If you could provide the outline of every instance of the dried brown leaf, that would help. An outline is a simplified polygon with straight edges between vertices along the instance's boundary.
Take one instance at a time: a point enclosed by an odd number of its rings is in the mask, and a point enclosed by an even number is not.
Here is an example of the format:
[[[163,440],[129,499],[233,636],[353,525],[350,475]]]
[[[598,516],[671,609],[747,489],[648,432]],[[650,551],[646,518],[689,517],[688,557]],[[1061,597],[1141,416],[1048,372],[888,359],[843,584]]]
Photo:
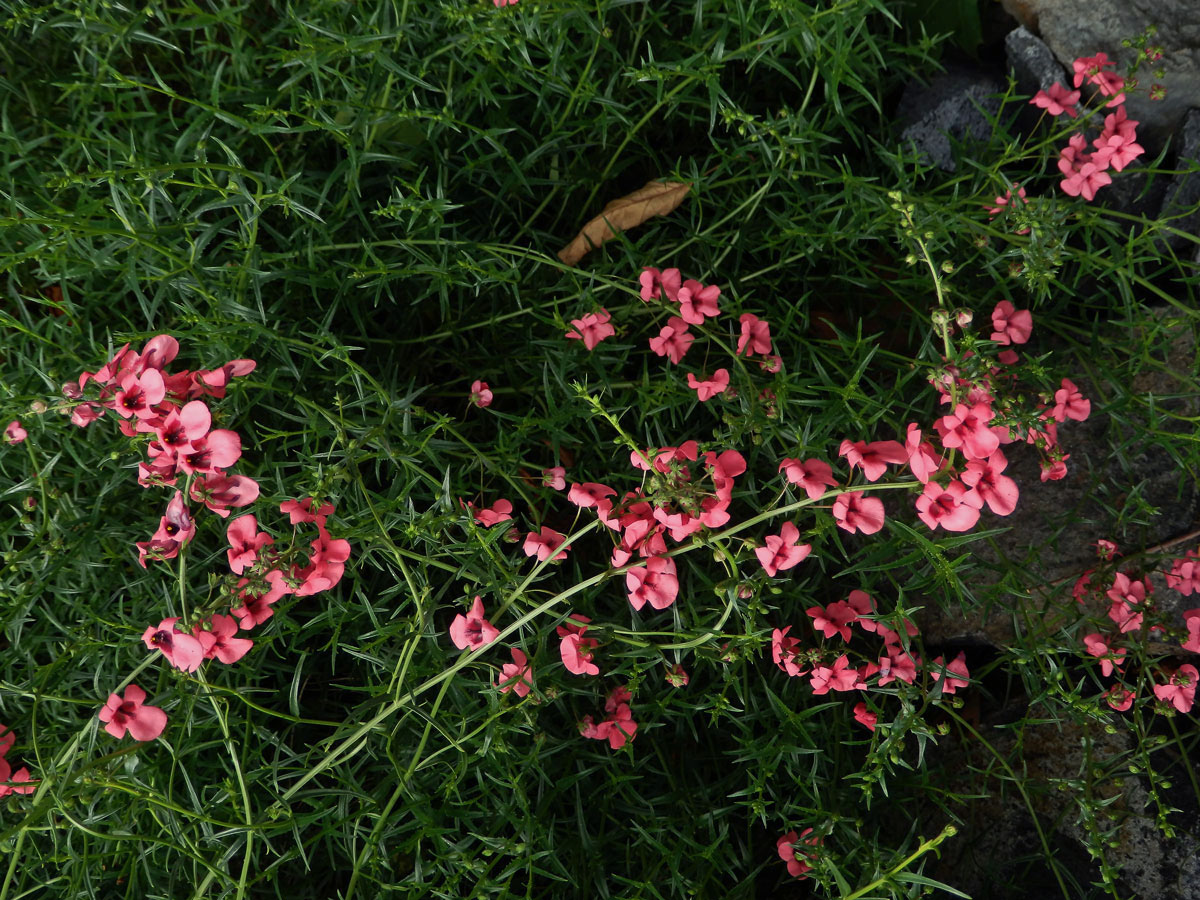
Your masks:
[[[679,206],[687,195],[691,187],[689,183],[651,181],[641,188],[625,196],[608,203],[599,215],[589,221],[572,241],[557,254],[563,263],[573,266],[590,251],[623,231],[641,224],[653,216],[666,215]]]

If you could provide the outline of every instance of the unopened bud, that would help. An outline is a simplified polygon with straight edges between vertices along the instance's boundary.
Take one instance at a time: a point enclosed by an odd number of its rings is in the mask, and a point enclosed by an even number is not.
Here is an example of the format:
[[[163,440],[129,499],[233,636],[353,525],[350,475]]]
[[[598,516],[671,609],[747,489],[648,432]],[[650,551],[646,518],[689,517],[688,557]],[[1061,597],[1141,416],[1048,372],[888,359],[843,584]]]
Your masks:
[[[931,311],[931,319],[934,325],[940,328],[947,326],[950,320],[950,313],[946,310],[939,307]]]
[[[30,406],[30,411],[35,414],[39,415],[46,412],[48,407],[42,400],[34,400]]]
[[[942,262],[941,269],[944,273],[949,274],[953,273],[955,271],[955,267],[952,261],[948,260]]]
[[[66,382],[61,387],[62,394],[69,399],[79,399],[82,395],[82,391],[76,382]]]
[[[965,328],[970,325],[973,320],[973,315],[972,311],[966,308],[960,308],[955,311],[955,320],[961,328]]]

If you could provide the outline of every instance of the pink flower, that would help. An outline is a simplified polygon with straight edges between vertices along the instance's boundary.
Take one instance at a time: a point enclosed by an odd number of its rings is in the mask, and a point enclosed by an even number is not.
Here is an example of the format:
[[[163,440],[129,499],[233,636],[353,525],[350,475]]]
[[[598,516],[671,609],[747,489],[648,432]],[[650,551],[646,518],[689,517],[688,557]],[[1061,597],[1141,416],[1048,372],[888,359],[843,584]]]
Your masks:
[[[635,610],[641,610],[647,601],[654,609],[660,610],[668,608],[676,601],[679,588],[675,562],[671,557],[655,556],[650,558],[645,566],[632,568],[625,573],[628,598]]]
[[[673,467],[680,472],[687,472],[686,461],[696,461],[698,457],[698,443],[694,440],[689,440],[677,447],[661,447],[656,452],[652,449],[644,453],[636,450],[630,452],[630,462],[633,467],[645,471],[649,471],[651,467],[662,474],[669,474]]]
[[[1108,168],[1108,157],[1093,156],[1085,152],[1086,140],[1082,134],[1076,134],[1069,141],[1068,146],[1061,150],[1058,167],[1064,178],[1060,185],[1064,192],[1071,196],[1083,196],[1085,200],[1091,201],[1099,188],[1111,183],[1111,178],[1104,170]]]
[[[839,449],[839,456],[845,457],[851,469],[860,466],[868,482],[876,482],[886,471],[887,464],[902,464],[907,462],[909,457],[903,445],[896,441],[858,442],[843,440]]]
[[[303,582],[294,590],[295,596],[307,596],[330,589],[340,581],[351,550],[349,542],[343,539],[334,539],[323,527],[319,527],[318,539],[312,542],[308,565],[302,569],[293,572],[293,577]]]
[[[969,492],[959,480],[953,480],[944,488],[932,481],[927,483],[923,492],[916,500],[917,516],[932,530],[940,526],[949,531],[961,532],[969,530],[978,522],[980,509],[984,502],[983,497],[973,491]]]
[[[1092,656],[1100,659],[1101,670],[1103,677],[1109,677],[1115,669],[1121,669],[1122,659],[1127,653],[1126,649],[1122,648],[1114,653],[1100,633],[1087,634],[1083,639],[1086,651]]]
[[[571,324],[574,328],[566,333],[566,338],[582,340],[586,349],[590,351],[594,349],[597,344],[607,338],[615,335],[615,329],[610,323],[611,316],[606,309],[602,308],[598,313],[585,314],[582,318],[571,320]]]
[[[722,393],[728,388],[730,378],[728,370],[724,368],[716,369],[710,380],[699,381],[693,373],[688,373],[687,378],[688,386],[697,391],[698,401],[705,402]]]
[[[1062,387],[1054,394],[1055,404],[1051,412],[1052,417],[1058,422],[1062,422],[1069,418],[1076,421],[1085,421],[1090,414],[1090,401],[1083,398],[1074,383],[1064,378],[1061,383]]]
[[[885,649],[886,655],[879,657],[880,673],[879,686],[885,686],[895,680],[899,680],[909,684],[915,683],[917,662],[911,654],[904,650],[897,644],[888,644]]]
[[[673,364],[679,364],[694,341],[694,336],[688,332],[688,325],[681,317],[670,317],[666,326],[661,329],[658,337],[650,338],[649,343],[651,348],[656,355],[667,356]]]
[[[788,636],[791,626],[787,626],[783,629],[774,629],[772,633],[772,654],[773,662],[790,676],[794,677],[807,674],[796,661],[797,652],[800,646],[800,640]]]
[[[686,687],[689,682],[689,675],[682,665],[677,663],[668,668],[665,677],[667,681],[672,687],[677,688]]]
[[[194,452],[193,442],[197,442],[207,435],[211,427],[211,413],[204,401],[196,400],[188,403],[179,409],[172,409],[154,430],[157,436],[158,452],[171,458],[176,458],[180,455]]]
[[[924,484],[942,468],[943,460],[930,442],[922,440],[922,431],[916,423],[908,423],[904,447],[909,467],[918,481]]]
[[[802,859],[797,859],[795,844],[799,842],[812,832],[813,828],[808,828],[798,835],[796,831],[789,831],[777,840],[777,851],[781,860],[785,861],[789,875],[802,879],[807,877],[807,873],[812,870],[811,862],[815,861],[816,851],[801,852]],[[814,837],[802,841],[807,845],[815,847],[820,840]]]
[[[853,711],[855,720],[866,727],[874,733],[878,719],[877,714],[869,711],[864,702],[860,702],[855,706]]]
[[[1103,167],[1105,164],[1118,172],[1122,171],[1128,164],[1145,152],[1144,148],[1132,139],[1119,134],[1098,137],[1093,143],[1097,149],[1094,157],[1097,163]]]
[[[156,369],[161,370],[178,356],[179,346],[177,339],[167,334],[161,334],[150,339],[143,348],[138,357],[138,368],[143,371],[147,369]]]
[[[614,496],[617,492],[614,488],[598,483],[581,483],[572,485],[568,493],[568,500],[582,509],[599,507],[605,502],[607,497]]]
[[[813,629],[820,631],[825,638],[831,638],[836,634],[841,636],[843,640],[848,642],[851,638],[850,624],[857,620],[859,615],[854,606],[845,601],[835,601],[824,608],[818,605],[807,609],[806,613],[813,619]]]
[[[240,436],[236,432],[226,429],[217,429],[192,441],[190,451],[182,451],[177,454],[178,466],[186,474],[215,474],[220,473],[237,462],[242,453]]]
[[[1197,560],[1197,552],[1193,550],[1188,550],[1184,557],[1173,560],[1170,571],[1166,576],[1167,586],[1183,595],[1188,596],[1200,589],[1200,564]]]
[[[827,487],[835,487],[837,483],[833,476],[831,466],[827,463],[817,459],[799,460],[786,457],[779,465],[779,470],[784,471],[788,482],[804,489],[809,499],[814,500],[819,498],[824,494]]]
[[[1154,685],[1153,690],[1157,699],[1164,702],[1170,701],[1180,713],[1186,713],[1191,710],[1194,703],[1197,684],[1200,674],[1194,665],[1184,664],[1171,674],[1169,683],[1165,685]]]
[[[564,489],[566,485],[565,478],[565,468],[561,466],[554,467],[542,470],[543,482],[543,487],[549,487],[555,490],[560,490]]]
[[[988,426],[994,416],[991,407],[985,403],[978,403],[970,407],[960,403],[951,415],[944,416],[935,423],[935,427],[941,437],[943,445],[948,448],[961,448],[967,459],[987,459],[1000,445],[1000,439]]]
[[[996,515],[1007,516],[1014,510],[1019,497],[1019,489],[1015,481],[1002,474],[1007,465],[1007,459],[1001,450],[997,449],[987,460],[971,460],[967,464],[961,478],[962,482],[973,488],[972,493],[976,494]]]
[[[747,357],[755,355],[769,356],[771,352],[771,341],[769,323],[750,313],[740,315],[741,333],[737,346],[737,356],[745,353]]]
[[[1118,625],[1121,633],[1139,630],[1143,622],[1143,609],[1150,586],[1148,580],[1133,581],[1123,573],[1116,573],[1112,587],[1105,593],[1112,603],[1108,613],[1111,620]]]
[[[1116,711],[1127,711],[1131,707],[1136,696],[1134,692],[1129,690],[1122,685],[1118,684],[1114,684],[1103,696],[1110,707]]]
[[[147,560],[162,561],[172,559],[177,557],[181,544],[179,540],[158,538],[145,542],[135,542],[138,552],[138,562],[145,569]]]
[[[207,633],[199,624],[193,628],[193,636],[202,641],[201,634],[207,634],[213,639],[205,651],[205,658],[210,659],[215,658],[225,664],[233,664],[242,658],[253,646],[253,640],[234,637],[238,630],[238,623],[231,617],[219,614],[213,614],[208,621],[209,627]]]
[[[0,798],[14,794],[27,795],[33,793],[37,788],[38,783],[32,780],[27,767],[22,767],[14,772],[11,764],[0,755],[0,782],[10,782],[6,783],[0,783]]]
[[[1007,300],[1001,300],[992,311],[991,317],[994,331],[991,335],[991,340],[1001,345],[1024,344],[1029,340],[1032,329],[1032,313],[1028,310],[1016,310],[1013,304]]]
[[[1101,51],[1095,57],[1080,57],[1073,61],[1074,75],[1074,87],[1079,88],[1084,81],[1096,85],[1101,94],[1113,98],[1106,105],[1112,107],[1124,102],[1125,96],[1121,92],[1125,83],[1123,78],[1107,70],[1115,64]]]
[[[185,672],[195,672],[204,660],[206,651],[200,639],[175,629],[178,618],[165,618],[157,627],[151,626],[143,633],[143,640],[148,649],[160,650],[171,665]]]
[[[1098,539],[1095,543],[1098,558],[1102,560],[1110,561],[1115,557],[1120,555],[1118,547],[1113,541],[1105,539]]]
[[[328,516],[334,512],[334,505],[327,503],[322,505],[314,510],[314,501],[309,496],[301,499],[283,501],[279,506],[280,512],[289,514],[289,523],[294,526],[303,523],[316,522],[319,528],[323,528]]]
[[[73,411],[70,417],[70,421],[75,425],[79,427],[85,427],[105,413],[104,410],[90,403],[85,402],[78,405]]]
[[[490,507],[481,509],[473,512],[474,520],[483,527],[489,528],[504,521],[512,521],[511,513],[513,508],[511,502],[504,499],[499,499]]]
[[[519,0],[493,0],[494,7],[499,8],[506,6],[516,5]]]
[[[1183,611],[1183,616],[1188,634],[1188,639],[1181,644],[1182,648],[1194,653],[1200,653],[1200,609],[1192,609]]]
[[[860,531],[864,534],[873,534],[882,529],[884,522],[884,510],[882,502],[878,498],[865,496],[864,492],[849,492],[838,496],[832,508],[832,513],[838,526],[851,533]]]
[[[513,663],[504,664],[501,669],[501,676],[499,688],[502,693],[512,691],[520,698],[527,696],[532,686],[531,669],[526,656],[520,649],[513,647],[511,651]]]
[[[152,537],[152,541],[175,541],[181,546],[187,543],[195,536],[195,524],[180,491],[175,491],[173,498],[169,501],[165,515],[160,520],[159,527]]]
[[[234,519],[227,527],[227,539],[230,545],[227,556],[231,571],[240,575],[248,566],[252,566],[257,558],[260,550],[274,541],[268,533],[258,531],[256,517],[251,514]]]
[[[1054,459],[1041,462],[1041,468],[1040,477],[1043,482],[1062,480],[1066,476],[1068,471],[1064,460],[1071,458],[1069,454],[1064,454],[1059,457]]]
[[[289,593],[289,589],[284,580],[283,573],[278,570],[272,570],[266,574],[261,584],[251,585],[250,578],[243,578],[237,583],[238,596],[241,601],[241,605],[232,609],[231,613],[239,619],[240,629],[248,631],[272,617],[273,613],[271,606],[281,598]]]
[[[639,277],[641,288],[640,296],[643,301],[658,299],[664,295],[671,301],[675,302],[681,286],[681,278],[680,271],[676,268],[669,268],[661,272],[657,268],[645,267]]]
[[[1013,190],[1008,188],[1004,194],[995,198],[995,206],[987,209],[989,217],[994,217],[1002,212],[1011,205],[1015,205]],[[1017,191],[1016,200],[1022,204],[1026,201],[1027,195],[1026,189],[1022,187],[1017,183],[1014,183],[1013,186]],[[961,327],[965,327],[967,323],[960,323]]]
[[[163,401],[165,394],[165,387],[161,371],[149,367],[139,377],[132,372],[125,372],[119,379],[120,388],[115,394],[112,407],[122,418],[136,417],[140,419],[152,418],[157,414],[154,408]]]
[[[638,726],[633,719],[629,703],[631,696],[627,688],[619,685],[610,692],[605,705],[607,717],[601,724],[595,725],[590,715],[584,717],[581,733],[584,737],[609,741],[611,749],[621,749],[628,740],[632,740],[636,733]]]
[[[230,514],[230,507],[240,508],[251,504],[258,498],[260,489],[256,481],[245,476],[212,475],[195,480],[192,484],[190,495],[192,500],[203,503],[209,509],[222,518],[227,518]]]
[[[556,561],[565,559],[568,548],[559,550],[565,540],[565,535],[544,526],[537,532],[529,532],[523,544],[523,550],[528,557],[536,556],[540,562],[552,558]]]
[[[592,661],[594,656],[590,651],[599,644],[597,639],[585,637],[590,618],[580,615],[573,615],[568,618],[567,623],[556,628],[557,635],[561,638],[560,647],[560,656],[566,669],[574,675],[599,675],[599,669]]]
[[[719,287],[711,285],[707,287],[696,281],[690,279],[685,281],[679,290],[676,298],[680,305],[680,314],[685,322],[695,325],[702,325],[706,317],[716,317],[720,313],[716,302],[721,292]]]
[[[137,741],[149,741],[158,738],[165,728],[168,718],[164,711],[157,707],[143,705],[146,698],[144,690],[132,684],[127,687],[123,698],[116,693],[110,694],[106,703],[99,713],[99,720],[106,723],[105,730],[116,739],[124,738],[126,731]]]
[[[866,686],[860,683],[860,676],[857,669],[850,667],[847,655],[843,654],[834,663],[832,667],[814,666],[810,678],[814,695],[824,695],[831,690],[843,692]]]
[[[789,521],[782,526],[780,535],[769,535],[764,538],[765,547],[756,548],[755,553],[769,577],[774,577],[778,571],[789,569],[799,564],[810,554],[812,547],[808,544],[797,544],[799,533],[798,527]]]
[[[480,380],[477,380],[472,383],[470,390],[470,402],[480,408],[485,408],[491,405],[494,396],[487,383]]]
[[[965,651],[961,651],[952,662],[945,666],[945,679],[942,681],[943,674],[940,668],[933,668],[929,673],[934,682],[942,682],[942,690],[942,695],[954,694],[958,687],[965,687],[969,685],[969,673],[965,661]],[[939,656],[933,662],[933,666],[938,667],[943,666],[943,657]]]
[[[470,647],[472,651],[476,651],[494,641],[499,636],[499,630],[484,618],[485,613],[481,598],[476,596],[467,615],[458,614],[453,620],[449,630],[452,641],[458,649],[464,650]]]
[[[245,376],[253,372],[257,365],[256,361],[249,359],[235,359],[214,370],[198,370],[190,374],[187,396],[193,399],[206,396],[221,400],[226,394],[226,389],[232,378]]]
[[[1078,90],[1070,91],[1060,83],[1056,82],[1048,90],[1039,90],[1030,103],[1048,111],[1052,116],[1058,116],[1066,112],[1072,119],[1078,115],[1075,107],[1079,102],[1080,94]]]
[[[18,444],[29,436],[29,432],[22,428],[19,420],[14,419],[4,426],[4,442],[7,444]]]

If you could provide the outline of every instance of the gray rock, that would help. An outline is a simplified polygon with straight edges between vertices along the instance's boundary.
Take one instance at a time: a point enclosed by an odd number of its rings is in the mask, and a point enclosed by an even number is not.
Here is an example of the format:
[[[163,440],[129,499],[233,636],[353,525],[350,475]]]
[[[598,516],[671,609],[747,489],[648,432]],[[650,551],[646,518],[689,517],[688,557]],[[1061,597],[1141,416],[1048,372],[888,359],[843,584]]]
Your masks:
[[[1180,174],[1175,175],[1166,189],[1160,217],[1169,220],[1167,224],[1172,228],[1193,236],[1200,235],[1200,109],[1191,109],[1186,117],[1177,137],[1179,146],[1175,168]],[[1176,252],[1195,258],[1200,254],[1200,245],[1180,234],[1167,234],[1164,240]]]
[[[998,78],[982,72],[962,67],[952,67],[934,78],[927,87],[912,82],[906,87],[897,110],[897,117],[904,126],[901,137],[904,145],[913,144],[924,158],[946,171],[956,171],[951,141],[987,141],[993,131],[988,116],[995,117],[1000,109],[999,95],[1004,91],[1004,86]]]
[[[1027,28],[1021,26],[1009,33],[1005,40],[1006,59],[1010,68],[1015,73],[1017,84],[1022,92],[1031,94],[1048,89],[1056,82],[1067,83],[1066,72],[1050,48]]]
[[[1104,760],[1123,757],[1132,749],[1132,737],[1126,729],[1108,735],[1100,721],[1061,721],[1051,725],[1026,725],[1017,738],[1012,730],[980,725],[992,749],[1016,763],[1033,809],[1029,809],[1017,790],[972,804],[972,819],[964,822],[958,839],[944,845],[937,876],[977,898],[1061,897],[1052,880],[1030,892],[1021,856],[1042,856],[1042,849],[1031,816],[1035,815],[1055,850],[1057,860],[1080,885],[1097,880],[1097,864],[1088,859],[1086,851],[1087,831],[1079,821],[1072,791],[1063,789],[1064,782],[1089,779],[1088,770]],[[1096,799],[1106,799],[1119,822],[1115,837],[1117,846],[1106,849],[1107,862],[1120,868],[1121,895],[1157,900],[1200,900],[1200,883],[1195,878],[1200,858],[1200,845],[1187,827],[1178,829],[1175,839],[1165,840],[1155,824],[1155,807],[1142,779],[1127,775],[1097,782],[1092,786]],[[953,774],[996,767],[989,751],[975,741],[947,741],[930,753]],[[970,791],[973,786],[968,777],[958,780],[951,774],[950,790]],[[1073,843],[1079,851],[1065,853]]]

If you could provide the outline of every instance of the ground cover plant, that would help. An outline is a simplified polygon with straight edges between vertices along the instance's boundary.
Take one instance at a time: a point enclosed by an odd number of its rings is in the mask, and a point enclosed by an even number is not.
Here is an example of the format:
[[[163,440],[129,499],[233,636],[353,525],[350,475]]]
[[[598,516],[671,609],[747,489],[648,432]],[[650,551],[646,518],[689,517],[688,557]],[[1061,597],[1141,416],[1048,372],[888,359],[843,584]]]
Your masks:
[[[936,72],[941,42],[901,24],[883,0],[660,6],[622,2],[72,3],[0,3],[3,131],[0,461],[3,645],[0,668],[1,897],[894,897],[967,895],[947,857],[999,803],[1016,800],[1036,848],[995,877],[994,897],[1041,879],[1062,897],[1129,896],[1118,852],[1126,823],[1151,818],[1164,841],[1195,838],[1177,808],[1200,803],[1193,707],[1200,637],[1196,538],[1161,540],[1147,459],[1165,460],[1171,496],[1182,496],[1197,471],[1194,240],[1171,219],[1147,220],[1102,204],[1119,178],[1170,178],[1169,156],[1144,153],[1122,95],[1153,90],[1154,36],[1138,35],[1143,71],[1120,71],[1101,53],[1077,62],[1073,80],[1031,97],[1009,89],[989,141],[956,148],[956,173],[937,171],[898,139],[890,117],[903,82]],[[1060,578],[1012,550],[1010,525],[1040,496],[1057,546],[1089,549],[1088,569]],[[1039,779],[1024,747],[1048,723],[1083,749],[1077,771]],[[931,637],[935,618],[1005,620],[1010,636],[987,647]],[[1056,850],[1068,830],[1090,861],[1072,870]],[[1105,515],[1058,501],[1074,483]],[[1035,131],[1017,124],[1026,109],[1045,110]]]

